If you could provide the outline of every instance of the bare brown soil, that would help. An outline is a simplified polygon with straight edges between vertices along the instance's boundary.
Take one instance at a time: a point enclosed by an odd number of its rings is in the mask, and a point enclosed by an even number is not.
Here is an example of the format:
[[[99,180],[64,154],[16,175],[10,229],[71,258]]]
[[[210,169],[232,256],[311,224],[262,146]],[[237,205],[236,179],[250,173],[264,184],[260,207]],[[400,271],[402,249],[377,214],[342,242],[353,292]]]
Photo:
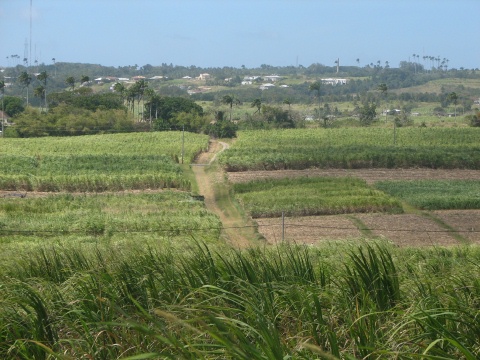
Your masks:
[[[461,243],[454,235],[458,234],[470,243],[480,244],[480,210],[457,210],[453,211],[436,211],[430,214],[455,230],[453,232],[430,218],[419,214],[353,214],[352,216],[365,225],[369,232],[361,232],[351,217],[344,215],[285,218],[284,241],[309,244],[316,244],[323,241],[327,241],[366,237],[383,238],[392,242],[398,246],[442,246],[457,245]],[[451,180],[480,179],[480,170],[463,170],[421,169],[318,169],[265,171],[233,172],[228,173],[229,182],[236,183],[262,179],[272,179],[306,177],[355,177],[363,179],[370,184],[378,181],[391,180],[419,180],[424,179]],[[282,218],[277,218],[256,219],[259,233],[263,235],[269,244],[275,244],[282,240]]]

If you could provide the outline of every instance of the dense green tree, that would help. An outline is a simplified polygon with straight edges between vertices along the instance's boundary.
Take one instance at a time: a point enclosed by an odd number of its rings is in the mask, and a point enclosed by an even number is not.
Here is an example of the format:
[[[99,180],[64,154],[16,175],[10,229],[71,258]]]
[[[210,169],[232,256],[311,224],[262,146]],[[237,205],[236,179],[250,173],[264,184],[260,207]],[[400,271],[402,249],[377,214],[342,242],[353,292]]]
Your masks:
[[[162,130],[174,128],[178,128],[178,124],[173,118],[180,113],[188,113],[203,116],[203,108],[190,99],[181,97],[166,97],[154,96],[151,100],[145,104],[145,108],[150,111],[149,107],[151,107],[151,111],[156,114],[156,119],[154,122],[154,130]]]
[[[13,117],[23,112],[25,109],[22,99],[17,97],[10,96],[6,96],[3,98],[4,106],[4,110],[7,115],[11,117]]]

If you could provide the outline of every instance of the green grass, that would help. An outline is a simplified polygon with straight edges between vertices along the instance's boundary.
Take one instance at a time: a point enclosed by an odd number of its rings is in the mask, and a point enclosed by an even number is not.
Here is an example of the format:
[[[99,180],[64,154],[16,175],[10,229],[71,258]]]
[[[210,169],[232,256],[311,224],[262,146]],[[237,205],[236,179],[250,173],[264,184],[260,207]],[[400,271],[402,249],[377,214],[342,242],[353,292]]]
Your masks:
[[[178,248],[165,246],[135,247],[98,247],[92,252],[79,246],[59,247],[48,246],[40,250],[19,252],[16,261],[1,266],[0,319],[0,357],[19,359],[76,359],[80,358],[109,359],[339,359],[389,358],[410,359],[477,359],[480,354],[478,311],[480,295],[480,249],[476,247],[416,249],[399,249],[380,243],[336,243],[317,248],[290,245],[241,251],[199,244]]]
[[[418,208],[428,210],[465,209],[480,209],[480,181],[470,180],[419,180],[415,181],[385,181],[376,183],[375,187]]]
[[[400,202],[380,191],[375,190],[368,186],[364,180],[349,178],[298,178],[290,179],[254,181],[246,183],[234,184],[235,195],[253,218],[266,217],[279,217],[283,213],[287,216],[299,216],[371,212],[403,212]]]
[[[228,171],[295,169],[304,169],[312,167],[329,168],[403,168],[416,167],[439,168],[459,168],[480,169],[480,129],[470,128],[399,128],[396,132],[396,143],[393,145],[393,129],[383,128],[342,128],[338,129],[303,129],[260,131],[245,131],[239,132],[237,141],[218,158]]]
[[[67,243],[83,238],[83,242],[96,241],[122,241],[129,237],[139,238],[153,235],[159,238],[174,238],[185,239],[195,234],[205,241],[216,241],[219,237],[221,224],[218,218],[207,211],[203,203],[192,198],[189,193],[174,191],[163,191],[158,193],[83,195],[52,195],[44,197],[19,199],[15,198],[5,198],[0,204],[0,249],[3,244],[13,245],[17,243],[42,243],[43,239],[53,242]]]
[[[0,189],[21,191],[92,192],[144,189],[175,188],[190,190],[191,181],[185,176],[179,164],[182,159],[182,139],[181,132],[155,133],[139,133],[56,138],[14,139],[5,139],[0,144],[0,160],[2,164],[2,171],[0,175]],[[208,136],[186,133],[184,147],[184,163],[191,163],[197,154],[208,148]]]

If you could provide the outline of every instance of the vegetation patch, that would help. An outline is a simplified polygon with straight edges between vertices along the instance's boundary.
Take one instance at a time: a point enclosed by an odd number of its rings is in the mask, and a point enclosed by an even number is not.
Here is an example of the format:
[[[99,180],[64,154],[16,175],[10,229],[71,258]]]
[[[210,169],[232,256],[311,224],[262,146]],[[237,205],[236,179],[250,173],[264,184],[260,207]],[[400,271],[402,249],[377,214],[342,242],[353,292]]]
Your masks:
[[[267,217],[279,217],[283,213],[288,216],[298,216],[352,213],[365,212],[403,212],[400,202],[380,191],[370,188],[363,180],[352,178],[297,178],[294,179],[265,180],[234,184],[235,195],[254,218]]]
[[[480,132],[475,128],[401,128],[396,130],[385,128],[342,128],[338,129],[298,129],[259,131],[243,131],[239,133],[238,140],[219,157],[227,171],[305,169],[313,167],[326,168],[407,168],[415,167],[480,169]]]
[[[0,176],[0,189],[22,191],[39,191],[94,192],[139,189],[156,189],[169,188],[190,189],[190,182],[184,175],[178,163],[191,163],[198,153],[208,147],[208,136],[185,133],[183,141],[181,132],[163,133],[143,133],[103,135],[62,138],[6,139],[0,144],[0,160],[2,164],[2,172]],[[183,143],[183,160],[182,157],[182,141]]]
[[[217,217],[206,210],[203,203],[196,200],[188,193],[175,191],[163,191],[154,193],[127,194],[77,195],[53,195],[42,197],[21,199],[17,198],[5,198],[0,204],[0,239],[10,242],[30,237],[29,241],[40,241],[44,238],[53,238],[63,243],[69,240],[77,242],[79,238],[93,236],[98,240],[102,238],[107,238],[111,241],[126,236],[138,236],[144,234],[155,234],[158,238],[171,237],[188,238],[192,233],[204,240],[217,240],[220,232],[221,223]]]
[[[417,180],[415,181],[383,181],[375,183],[375,187],[395,197],[399,198],[420,209],[433,210],[476,209],[480,209],[480,181],[472,180]]]
[[[284,245],[271,248],[253,248],[245,252],[200,244],[176,250],[170,247],[123,247],[109,246],[89,251],[79,246],[49,247],[34,251],[19,251],[15,260],[1,266],[0,319],[0,357],[34,359],[58,358],[133,359],[171,358],[232,359],[361,359],[374,358],[477,359],[480,354],[478,311],[480,292],[479,271],[480,251],[478,247],[414,249],[399,249],[380,243],[357,243],[331,244],[317,248]]]

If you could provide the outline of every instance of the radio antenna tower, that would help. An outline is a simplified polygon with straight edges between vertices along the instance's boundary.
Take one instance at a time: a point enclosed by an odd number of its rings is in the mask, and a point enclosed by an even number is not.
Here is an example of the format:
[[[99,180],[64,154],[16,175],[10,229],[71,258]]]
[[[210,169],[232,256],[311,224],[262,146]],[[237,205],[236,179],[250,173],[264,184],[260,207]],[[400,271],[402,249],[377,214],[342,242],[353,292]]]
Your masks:
[[[30,44],[29,55],[28,59],[29,63],[29,67],[31,66],[32,48],[32,0],[30,0]]]

